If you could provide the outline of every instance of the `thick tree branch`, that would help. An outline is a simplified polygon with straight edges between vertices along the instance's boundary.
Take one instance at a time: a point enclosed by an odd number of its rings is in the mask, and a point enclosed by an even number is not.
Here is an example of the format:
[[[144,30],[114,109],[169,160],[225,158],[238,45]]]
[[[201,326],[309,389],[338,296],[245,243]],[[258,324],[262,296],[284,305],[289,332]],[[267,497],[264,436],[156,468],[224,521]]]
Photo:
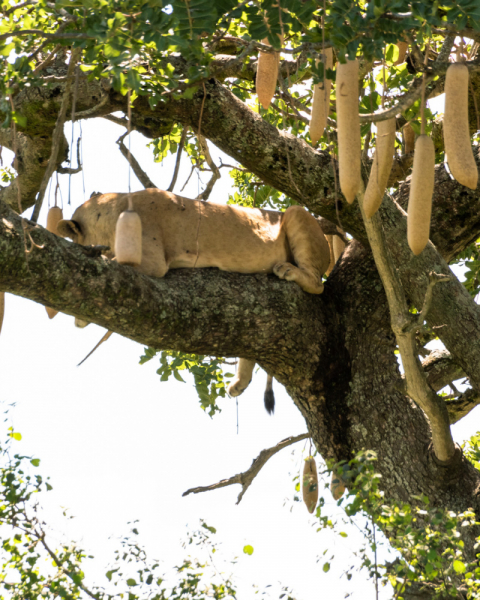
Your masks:
[[[439,391],[450,383],[465,376],[463,369],[454,361],[450,353],[445,350],[434,350],[422,363],[422,367],[426,375],[428,383],[435,391]]]
[[[145,345],[157,348],[178,350],[217,356],[240,356],[255,360],[264,365],[283,365],[274,373],[277,379],[285,381],[304,376],[309,369],[315,369],[319,358],[325,351],[329,308],[321,309],[323,298],[304,293],[297,285],[266,275],[247,276],[220,272],[215,269],[176,269],[160,280],[143,276],[130,267],[122,266],[103,257],[93,258],[89,250],[58,237],[39,226],[32,227],[30,232],[36,244],[44,249],[33,249],[26,263],[21,219],[4,204],[0,202],[0,290],[23,296],[84,320],[93,322]],[[304,357],[304,343],[309,345],[309,357]]]
[[[192,493],[198,493],[210,491],[235,484],[239,484],[243,487],[236,501],[237,506],[241,501],[244,495],[254,479],[269,459],[281,450],[297,442],[307,438],[311,435],[307,433],[287,438],[273,447],[262,450],[252,463],[251,467],[246,471],[235,475],[229,478],[208,486],[202,486],[189,489],[181,495],[186,496]]]

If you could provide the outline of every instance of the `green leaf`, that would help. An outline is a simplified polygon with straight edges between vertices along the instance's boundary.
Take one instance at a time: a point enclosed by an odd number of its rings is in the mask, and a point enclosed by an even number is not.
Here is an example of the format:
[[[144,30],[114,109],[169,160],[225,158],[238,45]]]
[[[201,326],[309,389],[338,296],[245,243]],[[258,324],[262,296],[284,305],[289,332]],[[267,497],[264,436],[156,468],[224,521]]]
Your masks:
[[[20,433],[16,432],[12,432],[10,435],[10,437],[11,437],[17,441],[20,441],[22,439],[22,435]]]
[[[137,583],[135,579],[131,578],[128,578],[126,582],[128,586],[132,587],[137,585]]]
[[[462,561],[458,560],[454,560],[453,562],[453,566],[454,570],[458,573],[464,573],[466,570],[466,566]]]
[[[252,555],[254,551],[254,550],[253,546],[249,545],[245,545],[243,548],[243,552],[248,555]]]
[[[30,462],[34,467],[38,467],[40,464],[40,459],[31,459]]]
[[[328,562],[324,563],[323,568],[323,570],[326,574],[330,569],[330,564],[331,563]]]
[[[185,382],[177,370],[174,370],[173,373],[174,377],[179,381],[185,383]]]

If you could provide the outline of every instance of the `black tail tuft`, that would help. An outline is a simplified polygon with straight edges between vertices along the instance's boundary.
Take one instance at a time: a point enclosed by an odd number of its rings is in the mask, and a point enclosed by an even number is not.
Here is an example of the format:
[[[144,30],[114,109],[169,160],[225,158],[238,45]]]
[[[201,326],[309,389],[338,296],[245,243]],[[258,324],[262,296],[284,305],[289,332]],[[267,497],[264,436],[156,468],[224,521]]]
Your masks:
[[[264,402],[265,408],[268,414],[273,415],[275,407],[275,398],[274,393],[272,389],[266,389],[264,395]]]

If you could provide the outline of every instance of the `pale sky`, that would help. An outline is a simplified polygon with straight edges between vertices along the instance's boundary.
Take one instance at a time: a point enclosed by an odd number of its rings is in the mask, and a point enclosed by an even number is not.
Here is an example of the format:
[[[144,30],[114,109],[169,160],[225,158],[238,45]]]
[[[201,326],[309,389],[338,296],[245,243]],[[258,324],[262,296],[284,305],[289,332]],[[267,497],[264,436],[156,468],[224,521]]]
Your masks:
[[[8,294],[2,333],[0,337],[1,397],[5,405],[15,403],[9,414],[12,425],[24,438],[15,444],[15,451],[41,458],[40,474],[50,477],[54,490],[40,499],[48,522],[57,530],[53,538],[62,539],[62,531],[97,558],[85,572],[100,585],[116,544],[108,538],[128,533],[127,523],[139,519],[140,540],[150,557],[160,559],[166,575],[186,554],[180,544],[189,529],[197,529],[201,518],[217,529],[225,558],[239,557],[233,571],[241,599],[250,597],[252,584],[258,584],[261,593],[271,583],[264,598],[279,598],[278,582],[293,589],[296,600],[339,599],[352,592],[354,598],[374,598],[374,584],[358,573],[350,583],[340,574],[351,563],[361,537],[355,527],[344,528],[347,538],[316,531],[318,524],[301,502],[294,502],[294,477],[300,473],[304,441],[277,454],[260,473],[238,507],[235,503],[240,489],[238,485],[184,498],[180,494],[190,487],[210,484],[246,470],[261,450],[307,430],[303,418],[278,382],[274,384],[277,403],[274,417],[267,416],[262,404],[266,373],[259,371],[247,391],[239,399],[239,432],[237,436],[235,399],[221,400],[222,413],[212,419],[200,409],[193,381],[161,383],[155,372],[159,365],[157,358],[139,367],[143,347],[116,334],[80,367],[76,366],[102,337],[104,330],[93,324],[83,330],[75,329],[72,317],[60,314],[50,322],[43,306]],[[128,165],[114,144],[123,129],[105,120],[83,121],[84,197],[81,173],[72,177],[72,208],[64,207],[65,218],[94,191],[127,192]],[[163,166],[153,163],[145,138],[133,132],[132,151],[152,179],[163,190],[170,184],[174,160],[166,160]],[[216,202],[225,202],[231,189],[227,168],[209,199]],[[475,432],[473,414],[453,428],[457,441]],[[174,191],[178,193],[191,168],[186,156]],[[324,491],[328,511],[342,516],[328,490]],[[196,197],[198,182],[195,174],[183,196]],[[68,177],[60,176],[64,202],[68,196]],[[336,554],[329,573],[322,572],[323,561]],[[63,506],[76,518],[67,522],[61,515]],[[242,553],[245,543],[255,547],[252,557]],[[215,558],[218,569],[230,572],[229,566]],[[132,191],[142,188],[132,174]],[[46,222],[46,202],[39,223]],[[4,164],[10,164],[10,154],[4,151]],[[214,158],[220,156],[210,144]],[[70,141],[70,124],[65,129]]]

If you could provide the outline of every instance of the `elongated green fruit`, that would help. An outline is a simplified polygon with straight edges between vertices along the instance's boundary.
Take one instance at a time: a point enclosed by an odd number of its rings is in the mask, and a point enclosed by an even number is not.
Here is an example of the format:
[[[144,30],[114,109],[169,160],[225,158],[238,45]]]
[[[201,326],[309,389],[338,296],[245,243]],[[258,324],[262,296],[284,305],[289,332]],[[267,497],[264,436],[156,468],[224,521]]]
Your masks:
[[[259,52],[257,67],[256,84],[256,90],[258,98],[264,109],[268,109],[275,92],[278,75],[279,58],[280,56],[278,52],[273,53]],[[269,44],[267,37],[261,43]]]
[[[345,485],[343,480],[340,475],[339,475],[334,471],[332,471],[331,481],[330,488],[332,495],[335,501],[338,501],[343,495],[345,491]]]
[[[302,482],[302,491],[303,499],[310,514],[314,512],[318,499],[318,478],[315,460],[310,455],[305,461]]]
[[[445,112],[443,125],[445,148],[448,164],[453,177],[461,184],[472,189],[476,189],[478,181],[478,171],[473,154],[470,137],[468,115],[468,93],[469,75],[467,65],[460,63],[456,63],[448,66],[445,82]]]
[[[323,134],[327,123],[330,105],[331,80],[327,79],[325,69],[324,71],[324,81],[314,85],[310,125],[310,135],[312,143],[315,146]],[[324,65],[326,69],[331,69],[333,65],[333,49],[328,47],[325,51],[326,61]]]
[[[434,144],[428,135],[420,135],[416,141],[408,207],[407,226],[407,237],[409,246],[415,255],[420,254],[428,242],[429,237],[432,200],[434,185],[435,151]]]
[[[336,95],[339,167],[339,179],[341,191],[350,205],[354,200],[361,187],[361,142],[358,100],[359,96],[358,87],[358,60],[349,60],[344,64],[339,63],[337,67],[336,86]]]
[[[379,208],[383,198],[390,174],[393,162],[395,143],[396,119],[394,118],[377,123],[377,134],[376,149],[372,165],[368,183],[364,198],[364,208],[367,218],[371,218]]]
[[[406,53],[408,46],[409,45],[405,42],[398,42],[397,45],[399,52],[398,58],[397,59],[394,63],[395,66],[402,64],[405,60]]]

